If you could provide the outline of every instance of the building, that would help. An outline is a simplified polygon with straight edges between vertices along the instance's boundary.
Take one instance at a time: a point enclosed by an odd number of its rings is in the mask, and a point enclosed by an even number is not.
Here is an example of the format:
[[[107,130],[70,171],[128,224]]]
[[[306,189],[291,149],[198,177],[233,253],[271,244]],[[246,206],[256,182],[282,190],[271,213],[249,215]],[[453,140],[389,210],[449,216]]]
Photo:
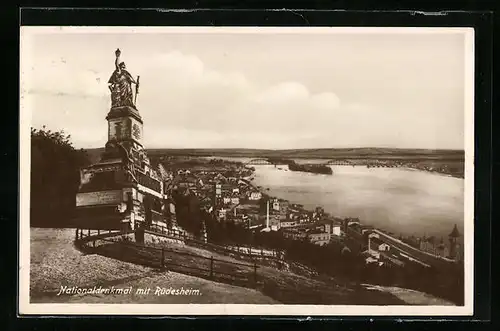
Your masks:
[[[309,215],[307,214],[302,214],[304,215],[299,215],[298,217],[299,223],[303,224],[307,223],[311,223],[312,221]]]
[[[362,225],[361,228],[361,234],[363,234],[363,235],[372,233],[374,228],[373,226]]]
[[[324,232],[332,234],[332,227],[333,221],[326,219],[323,220],[319,221],[319,223],[316,228],[321,230]]]
[[[307,238],[311,243],[322,246],[328,244],[330,241],[330,233],[324,232],[320,230],[312,230],[307,233]]]
[[[383,250],[387,248],[384,246],[384,242],[378,238],[372,238],[374,237],[370,238],[369,239],[368,250],[371,251],[381,251],[380,247]]]
[[[389,251],[391,247],[386,243],[382,243],[377,247],[378,251],[385,252]]]
[[[220,183],[216,183],[215,186],[215,193],[216,197],[221,197],[222,193],[222,185]]]
[[[239,204],[240,202],[239,197],[237,196],[233,196],[230,198],[230,202],[233,204]]]
[[[294,240],[301,240],[307,238],[307,231],[304,230],[306,229],[290,228],[286,228],[282,230],[282,235],[286,238]]]
[[[223,208],[222,208],[218,210],[218,219],[221,220],[225,220],[227,215],[227,210]]]
[[[345,232],[346,235],[355,239],[359,241],[359,242],[367,240],[366,239],[365,235],[364,234],[363,236],[361,224],[357,222],[349,222],[347,229]]]
[[[335,236],[339,237],[343,235],[343,233],[341,229],[341,225],[334,225],[333,224],[331,233],[334,237]]]
[[[278,216],[276,215],[271,215],[269,219],[269,226],[272,231],[277,231],[281,229],[281,222]]]
[[[289,202],[285,200],[279,202],[279,211],[281,216],[286,218],[288,214],[289,206]]]
[[[437,254],[437,246],[435,242],[435,238],[434,237],[430,237],[428,238],[424,236],[419,242],[419,249],[426,252],[433,254]]]
[[[165,221],[163,216],[168,196],[164,194],[164,183],[161,176],[156,169],[152,166],[142,143],[143,131],[143,120],[136,106],[130,102],[131,96],[123,96],[112,88],[112,104],[106,118],[108,125],[108,140],[99,161],[81,170],[81,178],[80,185],[76,198],[76,214],[75,223],[78,227],[90,229],[109,229],[130,230],[142,225],[148,226],[154,223]]]
[[[253,191],[255,192],[250,192],[249,199],[250,200],[256,201],[261,199],[262,197],[262,193],[257,191]]]
[[[365,262],[366,264],[370,264],[374,263],[378,264],[381,257],[379,252],[367,250],[367,251],[362,252],[361,255],[362,256],[365,258]]]
[[[280,223],[280,228],[284,228],[293,227],[297,225],[297,223],[295,221],[291,220],[281,220]]]
[[[449,250],[447,246],[445,244],[443,238],[441,238],[440,242],[437,246],[436,249],[436,253],[438,256],[445,257],[449,256]]]
[[[320,206],[319,206],[315,208],[314,217],[323,217],[325,213],[324,208]]]
[[[288,201],[282,200],[280,200],[276,198],[275,197],[272,201],[272,205],[271,212],[279,215],[279,219],[283,220],[287,219],[288,215],[288,209],[289,205]]]
[[[272,205],[272,209],[275,211],[280,211],[280,203],[278,199],[276,197],[274,200],[273,198]]]
[[[449,241],[450,245],[449,250],[449,256],[451,259],[460,260],[459,251],[459,245],[458,240],[460,236],[460,234],[458,230],[456,223],[451,233],[449,235]]]
[[[376,247],[382,243],[382,242],[380,239],[380,238],[379,234],[375,233],[372,233],[368,235],[368,251],[372,251],[375,250],[375,246]],[[373,245],[372,243],[373,241]]]

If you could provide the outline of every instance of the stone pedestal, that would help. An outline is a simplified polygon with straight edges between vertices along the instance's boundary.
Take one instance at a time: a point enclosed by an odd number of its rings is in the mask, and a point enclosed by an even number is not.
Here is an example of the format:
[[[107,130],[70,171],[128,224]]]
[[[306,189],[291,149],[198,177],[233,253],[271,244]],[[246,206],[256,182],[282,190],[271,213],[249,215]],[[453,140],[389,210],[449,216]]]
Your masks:
[[[156,171],[150,167],[150,162],[142,144],[143,122],[139,112],[133,107],[126,106],[111,108],[106,118],[108,122],[108,141],[99,163],[90,166],[82,170],[80,190],[77,196],[77,210],[78,226],[85,228],[107,228],[125,230],[131,230],[137,224],[145,223],[147,215],[151,214],[151,208],[157,208],[158,203],[152,203],[145,207],[145,201],[157,201],[161,204],[164,197],[162,183]],[[149,222],[158,221],[157,217]]]

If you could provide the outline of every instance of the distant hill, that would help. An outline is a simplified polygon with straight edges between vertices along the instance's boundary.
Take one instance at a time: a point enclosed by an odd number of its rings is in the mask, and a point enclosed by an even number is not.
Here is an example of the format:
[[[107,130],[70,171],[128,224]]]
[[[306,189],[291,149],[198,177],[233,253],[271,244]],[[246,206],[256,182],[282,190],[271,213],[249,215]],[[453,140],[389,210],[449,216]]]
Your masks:
[[[208,156],[231,157],[272,157],[295,158],[315,158],[319,159],[328,158],[394,158],[410,158],[460,160],[464,160],[464,150],[442,150],[420,149],[369,148],[336,148],[314,149],[292,149],[280,150],[258,149],[247,149],[230,148],[226,149],[147,149],[149,156],[169,155],[174,156]],[[87,150],[92,160],[97,160],[103,148],[97,149],[89,149]]]

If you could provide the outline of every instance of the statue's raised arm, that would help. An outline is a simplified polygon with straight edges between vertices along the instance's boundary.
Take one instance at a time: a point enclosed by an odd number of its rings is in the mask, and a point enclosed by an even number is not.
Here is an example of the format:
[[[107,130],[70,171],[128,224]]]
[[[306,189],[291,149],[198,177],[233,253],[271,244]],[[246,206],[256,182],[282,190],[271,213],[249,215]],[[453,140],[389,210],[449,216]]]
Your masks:
[[[122,62],[120,62],[120,58],[121,52],[119,48],[117,48],[115,52],[115,69],[119,72],[120,72],[120,68],[119,64]]]

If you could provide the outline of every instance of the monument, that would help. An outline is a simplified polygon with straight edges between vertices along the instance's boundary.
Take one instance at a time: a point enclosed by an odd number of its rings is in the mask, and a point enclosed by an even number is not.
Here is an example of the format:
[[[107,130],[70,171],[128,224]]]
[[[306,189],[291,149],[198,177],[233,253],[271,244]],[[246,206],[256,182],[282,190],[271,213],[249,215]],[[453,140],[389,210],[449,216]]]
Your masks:
[[[111,106],[106,118],[108,125],[108,140],[102,153],[99,162],[81,170],[81,183],[76,198],[76,217],[75,222],[78,227],[88,229],[108,229],[131,230],[141,227],[147,227],[152,224],[166,225],[165,216],[170,209],[170,199],[165,193],[162,178],[156,169],[152,167],[142,142],[143,128],[143,121],[136,104],[139,91],[139,76],[135,80],[127,70],[125,63],[120,60],[121,52],[118,48],[115,52],[115,69],[108,82],[111,95]]]

